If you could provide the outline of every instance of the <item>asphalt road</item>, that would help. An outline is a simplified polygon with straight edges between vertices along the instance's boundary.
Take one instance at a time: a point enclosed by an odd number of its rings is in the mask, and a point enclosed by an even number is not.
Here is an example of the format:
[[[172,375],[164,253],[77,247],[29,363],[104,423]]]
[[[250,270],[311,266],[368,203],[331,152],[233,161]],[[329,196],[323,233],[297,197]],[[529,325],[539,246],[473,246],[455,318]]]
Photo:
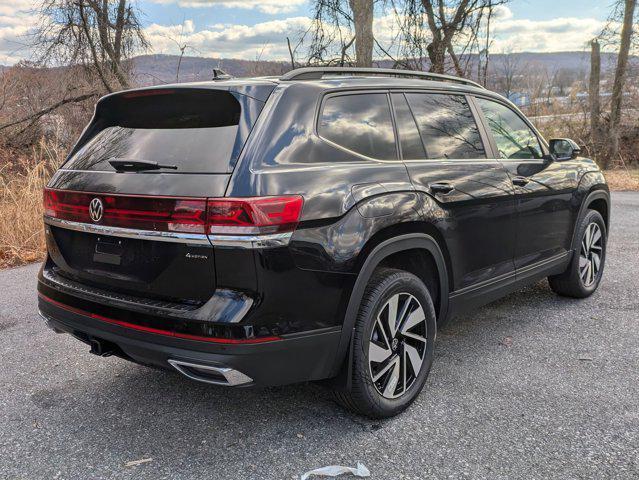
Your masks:
[[[458,319],[439,333],[434,366],[424,391],[410,410],[397,418],[381,422],[361,419],[340,410],[320,387],[312,384],[262,390],[231,390],[194,383],[179,376],[137,366],[115,358],[102,359],[89,354],[86,347],[70,337],[50,332],[36,314],[35,265],[0,272],[0,478],[7,478],[292,479],[310,469],[331,464],[355,465],[363,461],[375,479],[420,478],[528,478],[639,478],[639,193],[621,193],[613,195],[613,224],[604,281],[597,293],[585,301],[558,298],[543,281]],[[136,466],[126,466],[128,461],[152,459]]]

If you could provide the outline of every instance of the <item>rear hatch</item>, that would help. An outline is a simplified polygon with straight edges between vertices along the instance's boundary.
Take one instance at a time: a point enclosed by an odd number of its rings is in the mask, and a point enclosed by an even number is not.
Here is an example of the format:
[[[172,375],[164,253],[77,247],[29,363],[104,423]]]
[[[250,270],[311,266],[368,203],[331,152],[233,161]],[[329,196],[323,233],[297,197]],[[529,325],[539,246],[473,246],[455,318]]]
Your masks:
[[[215,288],[215,258],[205,230],[207,198],[224,196],[232,172],[254,123],[274,85],[265,83],[250,89],[251,96],[241,93],[242,88],[222,85],[218,88],[187,87],[144,89],[107,96],[98,103],[94,117],[64,165],[54,176],[45,192],[45,218],[49,261],[45,270],[50,277],[103,291],[200,305],[210,298]]]

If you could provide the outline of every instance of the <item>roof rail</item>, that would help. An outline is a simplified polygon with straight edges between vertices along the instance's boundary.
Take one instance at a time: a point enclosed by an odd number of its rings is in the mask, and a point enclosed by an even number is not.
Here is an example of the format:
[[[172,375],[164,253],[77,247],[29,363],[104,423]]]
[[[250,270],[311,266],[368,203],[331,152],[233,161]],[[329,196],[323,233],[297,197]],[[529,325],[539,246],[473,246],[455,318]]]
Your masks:
[[[386,76],[423,78],[421,79],[458,83],[484,89],[483,86],[473,81],[458,77],[434,73],[417,71],[382,68],[341,67],[305,67],[293,70],[280,77],[280,81],[305,80],[317,80],[322,79],[324,75],[331,74],[343,75],[350,74],[368,74]]]

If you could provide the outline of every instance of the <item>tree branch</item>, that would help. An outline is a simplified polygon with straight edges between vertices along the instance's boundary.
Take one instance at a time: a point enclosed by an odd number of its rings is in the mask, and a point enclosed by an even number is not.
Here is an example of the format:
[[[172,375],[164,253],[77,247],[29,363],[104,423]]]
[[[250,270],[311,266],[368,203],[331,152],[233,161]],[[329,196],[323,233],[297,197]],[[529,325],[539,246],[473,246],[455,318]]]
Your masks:
[[[0,131],[10,127],[29,121],[33,122],[41,117],[50,113],[67,104],[76,103],[98,96],[98,92],[92,92],[78,96],[64,99],[46,108],[20,119],[0,125]]]

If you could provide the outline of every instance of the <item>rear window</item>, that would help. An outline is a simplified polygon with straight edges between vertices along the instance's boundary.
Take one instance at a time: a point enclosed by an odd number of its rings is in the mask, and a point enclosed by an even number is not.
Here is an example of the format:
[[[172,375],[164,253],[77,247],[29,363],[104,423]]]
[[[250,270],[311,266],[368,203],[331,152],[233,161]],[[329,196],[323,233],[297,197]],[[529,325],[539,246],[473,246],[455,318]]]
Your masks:
[[[397,154],[393,127],[388,96],[382,93],[372,93],[370,94],[355,94],[329,97],[325,102],[318,127],[318,132],[323,138],[352,151],[371,158],[386,160],[397,160]]]
[[[73,155],[63,168],[77,170],[116,171],[109,163],[110,160],[127,160],[150,161],[177,167],[177,170],[160,170],[171,173],[223,173],[231,171],[258,113],[263,105],[260,101],[240,95],[236,96],[225,90],[186,90],[151,90],[127,93],[106,98],[99,104],[90,139]]]

